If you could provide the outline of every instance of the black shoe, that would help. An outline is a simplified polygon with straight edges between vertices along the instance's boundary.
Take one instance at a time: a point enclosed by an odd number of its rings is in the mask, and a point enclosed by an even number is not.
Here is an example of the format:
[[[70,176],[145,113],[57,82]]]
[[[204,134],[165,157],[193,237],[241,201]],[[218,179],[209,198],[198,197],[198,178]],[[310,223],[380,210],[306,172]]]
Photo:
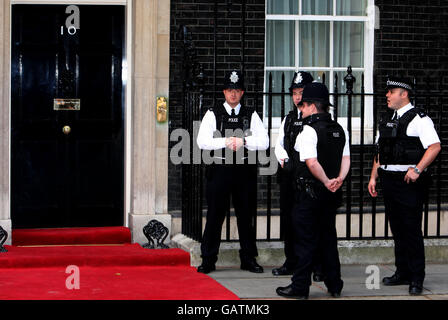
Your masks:
[[[316,282],[320,282],[324,281],[324,277],[325,278],[323,274],[321,273],[314,273],[313,276],[313,281]]]
[[[409,280],[395,273],[395,274],[390,277],[384,277],[382,281],[385,286],[407,285],[409,284]]]
[[[412,295],[421,295],[423,290],[423,284],[420,282],[416,282],[412,281],[410,284],[409,289],[409,294]]]
[[[247,261],[241,262],[241,268],[242,270],[246,270],[255,273],[263,273],[264,271],[262,267],[254,260],[249,260],[251,261]]]
[[[197,268],[197,272],[207,274],[215,270],[216,270],[215,264],[209,264],[203,263]]]
[[[341,296],[341,291],[333,292],[329,291],[328,293],[334,298],[340,298]]]
[[[273,275],[276,276],[287,275],[291,275],[293,274],[293,270],[288,268],[284,266],[281,266],[281,267],[273,269],[272,272]]]
[[[292,285],[290,285],[286,287],[279,287],[276,289],[276,293],[281,296],[303,300],[309,299],[308,298],[308,294],[305,294],[297,291],[292,288]]]

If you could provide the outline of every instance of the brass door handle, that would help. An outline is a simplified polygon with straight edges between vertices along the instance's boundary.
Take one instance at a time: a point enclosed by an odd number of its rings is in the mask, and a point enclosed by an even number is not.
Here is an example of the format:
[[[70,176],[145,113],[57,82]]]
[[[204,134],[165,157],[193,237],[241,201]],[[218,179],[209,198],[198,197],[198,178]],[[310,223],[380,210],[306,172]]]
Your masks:
[[[71,130],[70,126],[67,125],[62,128],[62,132],[66,135],[70,134]]]

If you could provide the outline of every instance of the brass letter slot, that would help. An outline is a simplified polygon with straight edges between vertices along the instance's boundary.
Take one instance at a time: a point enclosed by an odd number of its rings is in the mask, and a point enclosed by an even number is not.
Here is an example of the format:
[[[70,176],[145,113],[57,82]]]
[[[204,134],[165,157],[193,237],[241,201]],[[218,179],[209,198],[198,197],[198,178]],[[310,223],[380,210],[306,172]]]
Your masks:
[[[54,104],[53,106],[56,111],[70,110],[74,110],[79,111],[80,109],[80,99],[54,99]]]

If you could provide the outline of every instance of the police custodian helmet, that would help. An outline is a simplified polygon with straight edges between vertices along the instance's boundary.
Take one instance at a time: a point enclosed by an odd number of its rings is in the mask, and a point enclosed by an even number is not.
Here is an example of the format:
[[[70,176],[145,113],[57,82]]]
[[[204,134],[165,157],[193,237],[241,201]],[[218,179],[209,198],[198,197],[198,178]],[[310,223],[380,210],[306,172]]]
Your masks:
[[[245,90],[244,87],[244,78],[241,72],[237,70],[233,70],[227,74],[225,75],[223,90],[228,89],[238,89]]]
[[[294,73],[294,75],[289,90],[291,93],[293,89],[298,88],[302,88],[306,85],[313,82],[315,80],[314,79],[310,73],[302,71],[298,71]]]
[[[304,89],[302,95],[302,99],[299,103],[299,105],[303,105],[303,102],[319,102],[324,104],[328,106],[332,106],[332,105],[329,100],[329,93],[328,89],[325,84],[317,82],[313,82],[308,84],[304,87]]]
[[[392,89],[395,88],[401,88],[406,90],[410,93],[412,94],[413,92],[413,88],[411,84],[411,81],[407,79],[399,77],[388,77],[386,84],[386,90]]]

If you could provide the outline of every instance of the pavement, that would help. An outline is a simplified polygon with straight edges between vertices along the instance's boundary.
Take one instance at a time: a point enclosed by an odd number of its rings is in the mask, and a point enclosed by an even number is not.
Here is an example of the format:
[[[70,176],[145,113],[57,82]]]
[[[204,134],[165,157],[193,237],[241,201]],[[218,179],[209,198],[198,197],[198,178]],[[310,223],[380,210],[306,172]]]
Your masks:
[[[395,265],[381,265],[341,265],[341,272],[344,283],[344,287],[341,296],[338,300],[448,300],[448,264],[426,264],[426,276],[424,284],[424,290],[422,296],[409,296],[407,285],[397,286],[386,286],[382,285],[381,279],[394,273]],[[251,273],[234,267],[217,267],[217,270],[208,274],[211,277],[238,296],[241,299],[246,300],[293,300],[276,295],[275,289],[280,286],[286,286],[290,284],[291,276],[275,276],[271,274],[274,267],[268,267],[264,266],[264,273],[260,274]],[[309,300],[334,300],[336,299],[328,295],[325,285],[321,282],[313,282],[310,288]]]

